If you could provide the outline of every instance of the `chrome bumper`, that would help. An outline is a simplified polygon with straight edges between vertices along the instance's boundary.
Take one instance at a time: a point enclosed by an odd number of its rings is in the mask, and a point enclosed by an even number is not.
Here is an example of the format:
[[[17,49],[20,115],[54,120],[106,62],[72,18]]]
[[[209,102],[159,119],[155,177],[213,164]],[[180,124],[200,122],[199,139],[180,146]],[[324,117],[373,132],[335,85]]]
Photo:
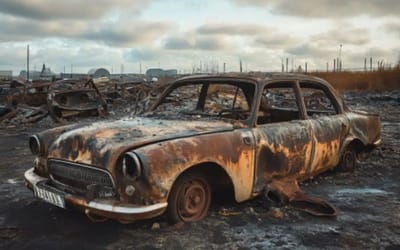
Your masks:
[[[87,215],[96,215],[101,216],[106,218],[115,219],[124,222],[130,222],[142,219],[152,218],[163,213],[167,206],[167,202],[159,203],[151,205],[145,206],[140,206],[132,204],[120,203],[120,200],[100,199],[95,199],[88,202],[85,198],[70,194],[66,193],[64,197],[66,203],[77,207],[83,209]],[[34,172],[34,168],[29,168],[24,174],[24,178],[27,185],[31,190],[35,186],[40,182],[48,180],[47,178],[42,177],[38,175]]]

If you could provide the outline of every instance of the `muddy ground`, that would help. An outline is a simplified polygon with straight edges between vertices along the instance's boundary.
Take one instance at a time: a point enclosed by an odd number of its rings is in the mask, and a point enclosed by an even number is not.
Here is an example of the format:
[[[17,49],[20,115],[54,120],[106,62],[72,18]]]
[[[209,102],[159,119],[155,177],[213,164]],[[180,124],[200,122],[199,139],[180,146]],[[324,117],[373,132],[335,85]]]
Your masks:
[[[337,218],[317,218],[287,206],[273,207],[269,212],[264,208],[260,198],[240,204],[227,201],[215,201],[207,218],[201,222],[184,225],[180,228],[170,227],[163,216],[150,220],[126,225],[111,221],[100,223],[94,223],[78,212],[60,209],[33,198],[31,191],[25,188],[23,180],[23,172],[32,166],[33,157],[28,149],[27,140],[29,135],[55,125],[46,119],[37,124],[29,126],[12,126],[0,129],[0,249],[295,249],[400,249],[400,90],[391,92],[345,93],[346,100],[351,107],[373,111],[381,114],[383,144],[380,150],[375,150],[367,160],[361,163],[355,173],[345,173],[329,172],[303,183],[300,187],[307,193],[326,199],[337,207],[340,212]],[[222,215],[221,211],[232,211],[236,213]]]

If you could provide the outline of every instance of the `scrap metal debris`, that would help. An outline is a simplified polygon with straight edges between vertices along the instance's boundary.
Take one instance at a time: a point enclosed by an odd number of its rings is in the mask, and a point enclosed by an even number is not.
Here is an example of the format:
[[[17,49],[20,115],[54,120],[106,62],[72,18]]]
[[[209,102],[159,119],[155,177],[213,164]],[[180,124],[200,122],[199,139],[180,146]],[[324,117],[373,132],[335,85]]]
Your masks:
[[[304,194],[304,193],[300,188],[296,179],[283,179],[281,180],[274,180],[270,183],[265,191],[265,198],[271,201],[282,204],[286,203],[292,207],[306,212],[312,215],[318,216],[329,217],[335,217],[339,214],[337,208],[332,205],[328,202],[322,199]]]
[[[93,79],[85,80],[66,79],[53,82],[48,81],[32,82],[21,82],[16,80],[0,82],[0,126],[16,126],[20,124],[35,123],[49,115],[55,123],[61,123],[73,117],[104,116],[108,115],[109,111],[126,113],[126,111],[136,114],[145,112],[151,105],[156,96],[166,88],[169,84],[169,80],[160,81],[155,83],[150,83],[140,79],[134,81],[114,80],[94,81]]]

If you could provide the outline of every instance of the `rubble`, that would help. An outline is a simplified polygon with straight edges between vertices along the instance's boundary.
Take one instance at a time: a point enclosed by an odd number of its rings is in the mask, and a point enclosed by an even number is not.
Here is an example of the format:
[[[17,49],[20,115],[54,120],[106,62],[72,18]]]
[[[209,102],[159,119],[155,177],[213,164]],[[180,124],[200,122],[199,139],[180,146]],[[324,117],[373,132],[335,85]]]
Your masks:
[[[379,96],[380,92],[346,92],[345,97],[352,107],[379,112],[384,119],[382,128],[383,142],[382,158],[376,150],[354,173],[328,172],[320,175],[312,180],[300,183],[300,187],[308,194],[327,198],[340,209],[340,217],[336,219],[317,218],[284,206],[278,209],[285,214],[281,220],[269,215],[265,217],[260,198],[233,206],[244,210],[249,207],[256,208],[256,215],[244,213],[240,215],[223,217],[218,214],[219,206],[212,207],[212,214],[202,221],[194,224],[178,223],[171,227],[154,219],[131,225],[119,224],[111,221],[99,224],[93,224],[83,219],[79,213],[63,213],[57,208],[53,208],[28,196],[20,177],[33,160],[25,144],[27,135],[36,132],[39,127],[46,126],[53,127],[57,125],[48,116],[22,132],[18,129],[3,130],[1,153],[3,164],[0,174],[2,176],[0,202],[2,214],[0,218],[0,249],[49,248],[72,247],[85,244],[85,248],[100,248],[123,249],[133,246],[138,249],[147,249],[166,248],[167,242],[179,241],[183,248],[210,249],[290,249],[294,248],[307,249],[398,249],[400,245],[399,195],[400,171],[398,164],[400,160],[400,132],[399,127],[400,111],[397,103],[385,101],[376,102],[371,100],[369,96]],[[6,228],[15,227],[18,233],[16,238],[9,237]],[[359,193],[366,188],[373,188],[387,192],[377,192]],[[111,109],[109,117],[116,117],[124,113]],[[400,91],[386,92],[394,98],[400,98]],[[160,223],[161,230],[150,230],[154,222]],[[79,122],[98,120],[98,117],[80,119]],[[14,184],[7,180],[16,178],[19,182]],[[223,203],[224,207],[229,208],[233,205]],[[384,179],[376,178],[379,173]],[[358,192],[349,192],[349,188]]]
[[[64,123],[73,117],[82,117],[99,116],[104,117],[110,114],[122,113],[137,114],[142,113],[149,108],[157,95],[164,90],[169,83],[169,78],[155,83],[149,83],[144,80],[130,81],[117,80],[95,81],[93,79],[83,80],[66,79],[53,82],[45,81],[26,83],[14,80],[0,82],[0,127],[4,127],[17,126],[21,124],[32,124],[37,122],[49,115],[54,123]]]

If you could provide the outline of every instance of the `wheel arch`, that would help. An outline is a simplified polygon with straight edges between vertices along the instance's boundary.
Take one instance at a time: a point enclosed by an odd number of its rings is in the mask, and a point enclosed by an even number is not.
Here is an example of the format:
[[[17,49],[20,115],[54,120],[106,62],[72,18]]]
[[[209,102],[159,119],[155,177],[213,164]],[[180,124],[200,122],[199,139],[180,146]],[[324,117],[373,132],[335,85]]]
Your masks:
[[[366,145],[358,138],[354,138],[354,137],[346,140],[341,149],[340,153],[340,157],[342,156],[346,148],[351,147],[355,150],[356,154],[357,155],[364,151],[366,147]]]
[[[182,178],[182,176],[197,172],[203,174],[206,178],[210,185],[213,193],[221,191],[221,190],[227,192],[230,196],[234,197],[235,193],[234,185],[232,179],[223,167],[216,163],[212,162],[204,162],[192,166],[186,169],[178,175],[177,175],[172,184],[167,197],[169,198],[172,189],[179,178]]]

